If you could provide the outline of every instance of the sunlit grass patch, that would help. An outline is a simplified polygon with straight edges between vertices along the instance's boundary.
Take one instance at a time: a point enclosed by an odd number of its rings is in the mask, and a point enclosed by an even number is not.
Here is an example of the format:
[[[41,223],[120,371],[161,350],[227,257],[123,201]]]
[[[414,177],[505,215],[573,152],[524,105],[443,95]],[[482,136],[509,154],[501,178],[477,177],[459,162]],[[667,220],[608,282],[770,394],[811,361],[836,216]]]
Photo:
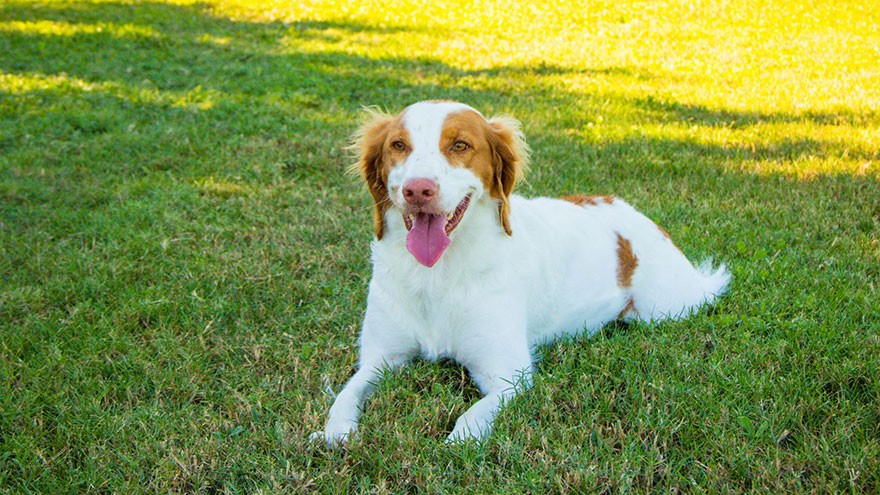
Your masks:
[[[0,4],[0,426],[0,486],[14,492],[466,493],[566,493],[698,491],[734,493],[876,492],[880,486],[879,410],[880,170],[880,7],[870,2],[573,2],[177,0],[147,2],[10,0]],[[625,198],[666,228],[686,255],[726,262],[735,276],[731,291],[716,307],[680,323],[607,327],[597,337],[543,347],[535,387],[506,408],[489,443],[451,448],[440,441],[478,393],[459,365],[422,362],[385,380],[364,413],[362,437],[343,453],[308,446],[306,437],[321,426],[331,397],[355,367],[357,336],[369,279],[370,197],[364,186],[344,172],[353,159],[345,149],[364,105],[395,111],[419,99],[461,99],[489,115],[508,114],[521,120],[533,150],[532,171],[520,191],[527,195],[614,194]]]
[[[22,21],[0,22],[0,32],[36,35],[72,36],[82,34],[98,34],[107,33],[115,37],[129,37],[157,38],[161,37],[154,29],[133,24],[118,25],[113,23],[98,23],[94,24],[82,23],[71,23],[60,21],[39,20],[41,21]]]
[[[0,74],[0,90],[8,93],[25,95],[54,94],[67,98],[72,94],[84,97],[91,95],[96,98],[115,97],[132,103],[165,105],[196,110],[205,110],[213,107],[215,101],[223,96],[218,91],[197,86],[185,91],[164,91],[151,84],[139,84],[140,87],[127,85],[116,82],[95,82],[63,73],[50,75],[30,73],[32,74]],[[33,113],[42,113],[52,110],[52,106],[41,106],[41,107],[27,110]],[[71,106],[87,106],[80,102],[71,102]],[[14,104],[15,100],[10,100],[5,103]],[[46,100],[56,99],[50,97]]]
[[[76,78],[71,78],[64,74],[54,75],[49,76],[32,74],[33,75],[13,74],[5,74],[0,74],[0,88],[7,93],[27,93],[39,90],[51,90],[60,89],[86,91],[93,91],[102,87],[100,85]]]
[[[238,196],[249,196],[254,193],[254,189],[246,184],[239,183],[228,180],[219,180],[212,176],[202,179],[195,180],[195,184],[199,190],[207,194],[211,194],[226,198]]]

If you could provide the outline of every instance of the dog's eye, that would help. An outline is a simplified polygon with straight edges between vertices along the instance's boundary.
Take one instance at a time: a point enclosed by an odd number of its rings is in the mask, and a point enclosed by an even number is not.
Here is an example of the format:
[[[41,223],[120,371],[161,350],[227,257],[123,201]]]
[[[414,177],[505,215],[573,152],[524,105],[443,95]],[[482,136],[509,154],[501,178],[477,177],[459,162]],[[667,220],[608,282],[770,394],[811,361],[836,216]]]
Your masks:
[[[470,145],[463,141],[456,141],[453,145],[451,149],[453,150],[451,151],[461,152],[466,150],[470,148]]]
[[[393,150],[401,152],[405,151],[407,147],[406,144],[402,141],[398,140],[391,143],[391,146]]]

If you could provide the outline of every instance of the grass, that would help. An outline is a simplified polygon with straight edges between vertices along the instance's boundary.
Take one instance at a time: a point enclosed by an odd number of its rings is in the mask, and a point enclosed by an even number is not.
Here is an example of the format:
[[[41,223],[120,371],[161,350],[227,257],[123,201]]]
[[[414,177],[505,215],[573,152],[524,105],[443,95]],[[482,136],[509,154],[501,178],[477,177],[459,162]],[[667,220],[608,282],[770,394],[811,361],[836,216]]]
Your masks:
[[[234,0],[137,2],[5,0],[0,8],[0,489],[10,493],[345,493],[837,492],[880,492],[880,145],[880,7],[871,2],[591,2],[587,3],[303,2]],[[732,291],[716,307],[684,322],[607,328],[598,336],[545,347],[534,388],[504,409],[491,440],[481,445],[445,446],[441,441],[478,393],[458,365],[421,362],[384,380],[363,417],[362,437],[343,453],[310,448],[305,437],[321,427],[331,395],[352,372],[369,271],[370,207],[366,190],[344,172],[351,159],[343,150],[363,104],[396,109],[430,97],[463,100],[490,114],[509,113],[522,119],[535,155],[524,194],[556,196],[581,192],[621,195],[664,226],[692,259],[712,256],[729,264],[735,276]]]

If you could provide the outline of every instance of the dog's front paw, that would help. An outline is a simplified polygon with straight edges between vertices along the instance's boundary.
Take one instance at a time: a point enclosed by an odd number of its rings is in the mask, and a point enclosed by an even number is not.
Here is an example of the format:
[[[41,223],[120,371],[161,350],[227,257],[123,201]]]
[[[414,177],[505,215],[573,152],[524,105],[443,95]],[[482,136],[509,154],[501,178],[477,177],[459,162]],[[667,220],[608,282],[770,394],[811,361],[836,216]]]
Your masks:
[[[454,430],[447,437],[444,442],[448,445],[459,445],[471,441],[475,440],[478,438],[469,432]]]
[[[343,424],[331,424],[329,421],[324,431],[315,432],[309,436],[309,441],[313,443],[318,443],[322,442],[330,448],[339,448],[343,447],[351,440],[356,438],[357,422],[347,422]]]
[[[483,423],[482,428],[478,425],[468,421],[463,415],[457,421],[453,430],[444,442],[448,444],[459,444],[471,441],[479,441],[485,438],[491,431],[491,426]]]
[[[308,439],[310,443],[317,446],[322,444],[332,449],[344,447],[347,441],[347,434],[339,435],[333,434],[329,434],[323,431],[319,431],[311,434]]]

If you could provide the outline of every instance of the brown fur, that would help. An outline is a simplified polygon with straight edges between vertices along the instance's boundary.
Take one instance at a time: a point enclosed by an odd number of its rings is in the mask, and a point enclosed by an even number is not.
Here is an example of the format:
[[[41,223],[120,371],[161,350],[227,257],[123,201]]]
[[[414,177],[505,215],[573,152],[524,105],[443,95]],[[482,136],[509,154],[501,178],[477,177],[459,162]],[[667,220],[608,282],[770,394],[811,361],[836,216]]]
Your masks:
[[[617,234],[617,245],[618,265],[617,276],[618,286],[622,288],[629,288],[632,284],[632,278],[638,265],[638,259],[633,252],[630,241]]]
[[[515,185],[523,176],[527,163],[527,155],[528,149],[521,134],[518,122],[512,119],[505,119],[492,119],[488,122],[494,131],[493,156],[495,167],[495,186],[494,191],[501,196],[502,203],[499,207],[499,213],[502,225],[508,236],[512,234],[509,219],[510,210],[509,197]]]
[[[620,312],[617,317],[618,320],[622,319],[629,314],[635,312],[634,300],[631,297],[628,301],[626,306]]]
[[[671,236],[666,230],[655,223],[655,225],[662,235],[668,239],[679,252],[682,252],[680,248],[675,244],[671,237]]]
[[[391,205],[391,201],[388,196],[387,179],[392,166],[390,154],[397,153],[390,149],[390,143],[397,139],[407,142],[406,130],[401,127],[399,116],[393,116],[374,109],[367,109],[365,120],[354,137],[353,147],[360,155],[359,161],[351,168],[360,174],[367,184],[374,201],[374,231],[377,239],[382,239],[384,232],[384,214]],[[395,133],[392,140],[391,132]]]
[[[441,136],[440,149],[453,166],[464,166],[470,168],[481,180],[490,197],[499,201],[499,220],[508,236],[512,234],[509,217],[510,213],[509,197],[514,187],[523,174],[523,169],[526,160],[524,146],[521,138],[518,134],[518,125],[513,121],[501,119],[494,119],[487,121],[480,115],[472,111],[462,111],[448,115]],[[466,150],[459,153],[451,149],[456,141],[464,141],[470,147]]]
[[[668,239],[671,240],[671,236],[670,235],[666,230],[655,223],[655,225],[660,232]]]
[[[480,179],[490,196],[499,202],[499,221],[507,234],[511,235],[509,197],[515,185],[522,177],[527,163],[528,149],[519,130],[519,123],[511,119],[492,119],[488,121],[474,111],[461,111],[448,115],[441,136],[440,149],[452,165],[471,168]],[[351,168],[360,174],[367,184],[374,201],[374,229],[377,239],[381,240],[384,233],[384,215],[392,203],[388,195],[387,178],[392,168],[405,160],[411,150],[397,151],[390,144],[398,140],[410,145],[408,133],[401,123],[401,115],[394,116],[375,110],[368,110],[366,119],[355,136],[353,148],[360,154],[359,161]],[[456,141],[465,141],[470,147],[463,151],[457,152],[451,149]]]
[[[560,199],[570,202],[579,206],[595,206],[601,203],[612,204],[615,198],[613,196],[605,195],[601,196],[595,195],[586,195],[578,194],[576,195],[571,195],[563,197]]]

